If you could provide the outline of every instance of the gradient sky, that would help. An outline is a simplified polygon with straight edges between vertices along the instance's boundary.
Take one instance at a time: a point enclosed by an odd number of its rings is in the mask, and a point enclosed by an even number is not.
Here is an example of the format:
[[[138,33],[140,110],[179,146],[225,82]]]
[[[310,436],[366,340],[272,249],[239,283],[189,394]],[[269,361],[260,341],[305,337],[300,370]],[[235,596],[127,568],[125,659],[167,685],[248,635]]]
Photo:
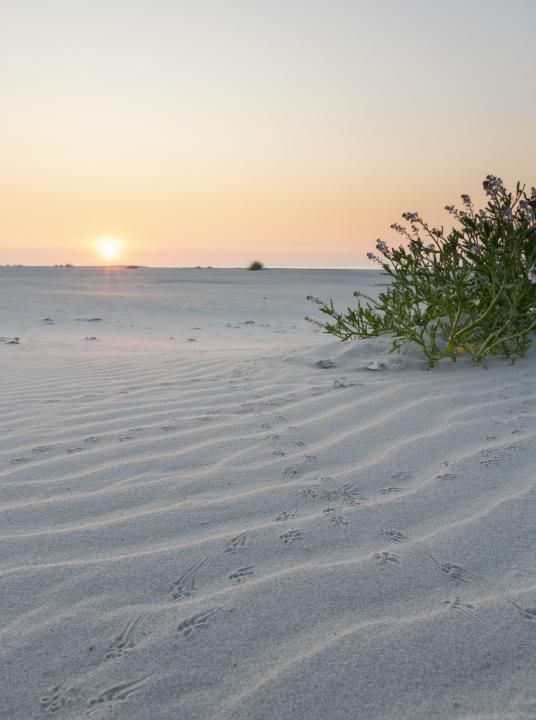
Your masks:
[[[0,0],[0,264],[101,264],[93,245],[100,236],[118,236],[126,243],[121,262],[167,266],[207,265],[236,267],[259,257],[269,266],[354,267],[366,265],[365,252],[374,248],[376,237],[393,238],[389,225],[405,210],[416,210],[436,224],[446,220],[441,208],[467,192],[479,199],[482,179],[488,173],[499,174],[509,185],[518,179],[536,186],[536,2],[532,0],[14,0]]]

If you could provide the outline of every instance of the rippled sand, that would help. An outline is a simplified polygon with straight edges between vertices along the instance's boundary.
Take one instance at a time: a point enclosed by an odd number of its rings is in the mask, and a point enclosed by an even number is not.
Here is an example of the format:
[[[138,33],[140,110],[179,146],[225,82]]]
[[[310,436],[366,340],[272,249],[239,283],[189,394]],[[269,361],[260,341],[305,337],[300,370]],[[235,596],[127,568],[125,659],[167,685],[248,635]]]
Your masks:
[[[302,320],[316,310],[304,297],[311,293],[350,305],[355,288],[378,292],[383,278],[375,271],[103,270],[0,268],[0,336],[21,338],[19,344],[0,343],[0,718],[196,720],[426,720],[437,718],[502,720],[536,717],[536,351],[513,366],[497,360],[484,370],[463,362],[428,371],[416,353],[389,357],[385,340],[340,344]],[[385,360],[388,366],[374,373],[367,365]]]

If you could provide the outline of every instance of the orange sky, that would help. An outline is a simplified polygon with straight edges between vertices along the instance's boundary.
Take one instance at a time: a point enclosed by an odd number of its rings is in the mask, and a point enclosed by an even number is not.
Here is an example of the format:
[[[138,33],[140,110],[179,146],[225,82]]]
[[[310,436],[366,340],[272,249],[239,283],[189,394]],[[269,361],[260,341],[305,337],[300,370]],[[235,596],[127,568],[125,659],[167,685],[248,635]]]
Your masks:
[[[269,266],[354,267],[367,264],[365,256],[377,237],[392,238],[389,226],[405,210],[416,210],[436,224],[446,220],[441,209],[465,191],[479,198],[482,178],[490,173],[536,185],[536,94],[528,75],[536,65],[536,49],[531,37],[536,21],[536,5],[529,0],[468,2],[323,0],[177,2],[169,0],[95,0],[90,3],[62,0],[19,0],[4,9],[0,41],[0,81],[3,111],[0,117],[2,172],[0,176],[0,263],[47,264],[96,264],[104,262],[94,247],[99,236],[116,236],[124,241],[123,263],[177,266],[194,265],[237,266],[259,257]]]

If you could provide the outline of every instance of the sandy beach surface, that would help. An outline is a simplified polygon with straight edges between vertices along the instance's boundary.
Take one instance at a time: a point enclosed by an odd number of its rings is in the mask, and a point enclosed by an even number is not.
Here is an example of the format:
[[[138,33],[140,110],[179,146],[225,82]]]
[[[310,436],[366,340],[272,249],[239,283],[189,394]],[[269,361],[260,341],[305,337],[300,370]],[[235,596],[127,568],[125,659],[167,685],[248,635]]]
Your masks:
[[[316,309],[305,296],[333,297],[339,307],[351,304],[354,289],[378,292],[384,280],[378,271],[209,270],[0,268],[0,717],[4,720],[56,719],[215,720],[516,720],[536,717],[536,348],[514,365],[494,359],[486,370],[462,361],[429,371],[416,351],[390,357],[386,340],[339,343],[302,319]]]

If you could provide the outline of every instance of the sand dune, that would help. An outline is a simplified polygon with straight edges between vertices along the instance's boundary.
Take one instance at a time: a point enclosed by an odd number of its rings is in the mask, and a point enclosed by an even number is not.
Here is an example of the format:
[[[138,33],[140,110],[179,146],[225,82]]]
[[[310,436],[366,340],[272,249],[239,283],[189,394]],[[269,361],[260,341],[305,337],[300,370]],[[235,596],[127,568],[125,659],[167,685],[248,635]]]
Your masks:
[[[312,309],[304,298],[310,292],[347,305],[355,288],[376,292],[383,279],[376,271],[335,271],[109,270],[0,268],[0,335],[21,338],[18,345],[0,344],[0,642],[1,718],[241,720],[395,720],[536,718],[536,389],[536,350],[514,365],[494,360],[486,370],[463,362],[427,371],[419,355],[388,356],[386,340],[339,344],[302,320]],[[376,373],[366,368],[374,360],[388,365]],[[334,367],[315,366],[328,358]]]

